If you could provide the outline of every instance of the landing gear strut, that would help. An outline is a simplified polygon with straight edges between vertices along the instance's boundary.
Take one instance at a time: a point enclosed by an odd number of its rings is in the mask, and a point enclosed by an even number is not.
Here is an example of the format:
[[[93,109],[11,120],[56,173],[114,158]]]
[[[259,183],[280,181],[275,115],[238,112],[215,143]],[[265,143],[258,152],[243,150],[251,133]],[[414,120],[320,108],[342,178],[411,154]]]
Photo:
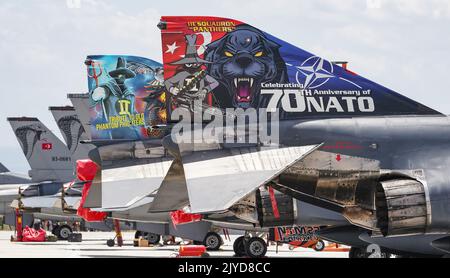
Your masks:
[[[120,222],[119,220],[115,219],[113,220],[114,228],[116,234],[114,239],[108,239],[106,243],[108,247],[114,247],[115,243],[115,239],[117,239],[117,246],[122,247],[123,245],[123,239],[121,231]]]

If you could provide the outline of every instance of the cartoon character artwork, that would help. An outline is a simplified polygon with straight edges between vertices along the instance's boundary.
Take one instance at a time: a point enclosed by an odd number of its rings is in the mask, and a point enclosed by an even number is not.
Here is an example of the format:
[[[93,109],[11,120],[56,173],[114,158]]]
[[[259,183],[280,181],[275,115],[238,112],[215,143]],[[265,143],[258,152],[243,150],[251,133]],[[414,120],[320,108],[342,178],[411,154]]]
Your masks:
[[[197,35],[194,34],[185,36],[187,46],[185,54],[183,58],[170,64],[178,67],[177,73],[173,76],[165,81],[166,90],[171,94],[174,106],[187,108],[193,112],[195,103],[203,104],[208,93],[212,92],[219,84],[217,80],[207,73],[204,67],[206,64],[210,64],[210,62],[199,57],[196,46]]]
[[[270,98],[261,95],[262,86],[266,83],[275,84],[284,84],[289,82],[286,64],[280,52],[281,45],[261,31],[239,21],[209,17],[166,17],[167,25],[161,25],[162,31],[163,57],[167,90],[174,96],[175,104],[182,88],[190,92],[184,95],[191,95],[198,98],[203,98],[207,95],[206,99],[203,99],[203,106],[219,108],[222,112],[229,108],[240,108],[244,109],[253,108],[266,108]],[[181,69],[174,66],[182,65]],[[186,52],[182,52],[184,45]],[[198,85],[191,81],[197,81]],[[178,57],[183,57],[180,61]]]
[[[89,56],[86,61],[88,68],[88,75],[89,93],[91,104],[91,131],[93,139],[140,139],[153,138],[160,135],[153,131],[152,126],[165,123],[166,119],[165,106],[166,108],[162,65],[152,60],[140,57],[130,56],[106,55],[102,56]]]
[[[141,99],[145,104],[145,117],[148,121],[146,123],[148,127],[147,131],[151,137],[159,137],[163,134],[163,130],[152,127],[154,127],[167,122],[166,96],[166,92],[164,82],[164,71],[162,67],[155,70],[155,79],[146,86],[145,85],[146,92],[149,94]]]
[[[101,103],[103,111],[103,115],[107,121],[112,121],[113,117],[117,116],[122,117],[126,117],[130,122],[132,119],[132,115],[134,115],[134,93],[132,89],[128,87],[125,83],[126,80],[136,77],[135,73],[126,67],[126,61],[123,57],[119,57],[117,61],[117,68],[107,73],[111,78],[111,79],[95,88],[90,94],[93,104]],[[120,139],[124,136],[128,138],[138,137],[137,134],[131,134],[137,131],[130,129],[119,129],[121,128],[111,130],[111,139]]]
[[[214,88],[211,87],[204,103],[211,107],[217,107],[223,112],[233,109],[238,114],[238,109],[248,110],[254,108],[260,112],[277,113],[281,120],[298,119],[311,116],[330,117],[340,117],[398,115],[436,115],[438,112],[348,70],[335,62],[325,59],[238,20],[217,17],[199,16],[162,16],[158,26],[161,30],[164,71],[168,86],[176,95],[183,86],[192,84],[189,82],[183,83],[184,75],[195,79],[195,72],[188,68],[196,61],[191,61],[180,70],[175,63],[191,59],[201,59],[203,73],[210,80],[216,80],[219,85]]]
[[[289,82],[285,63],[279,52],[280,45],[275,42],[270,40],[260,30],[245,24],[236,26],[234,31],[228,33],[220,39],[213,42],[207,45],[204,57],[212,62],[208,65],[208,74],[220,81],[222,89],[216,91],[215,95],[223,106],[227,107],[242,108],[255,108],[266,107],[268,100],[261,97],[260,93],[262,84],[266,83],[279,84],[283,84]]]

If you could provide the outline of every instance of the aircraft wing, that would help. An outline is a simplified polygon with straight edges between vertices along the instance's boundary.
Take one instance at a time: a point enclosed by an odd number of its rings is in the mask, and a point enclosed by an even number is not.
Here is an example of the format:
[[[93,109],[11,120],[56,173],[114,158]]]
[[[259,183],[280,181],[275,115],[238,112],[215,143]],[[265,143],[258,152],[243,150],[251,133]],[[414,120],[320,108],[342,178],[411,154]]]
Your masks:
[[[259,150],[253,147],[249,147],[204,151],[194,152],[190,154],[186,155],[182,158],[187,188],[191,210],[191,213],[208,213],[225,211],[235,203],[245,197],[259,187],[270,181],[291,165],[299,161],[322,145],[312,145],[310,146],[275,148],[264,148]]]

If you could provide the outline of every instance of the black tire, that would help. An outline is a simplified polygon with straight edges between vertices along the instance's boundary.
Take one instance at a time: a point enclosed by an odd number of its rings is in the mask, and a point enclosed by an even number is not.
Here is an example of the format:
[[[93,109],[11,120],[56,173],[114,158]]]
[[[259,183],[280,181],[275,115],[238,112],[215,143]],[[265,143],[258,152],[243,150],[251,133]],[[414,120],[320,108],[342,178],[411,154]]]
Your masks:
[[[244,236],[240,236],[234,241],[233,246],[233,250],[236,256],[238,257],[242,257],[246,255],[245,244],[245,238]]]
[[[318,252],[320,252],[324,250],[325,248],[325,244],[323,240],[319,240],[314,247],[314,250]]]
[[[161,239],[161,236],[157,234],[151,233],[144,233],[144,237],[147,241],[148,239],[149,244],[150,244],[154,245],[159,243]]]
[[[106,243],[108,247],[114,247],[115,243],[115,240],[113,239],[108,239]]]
[[[214,232],[209,232],[205,237],[203,243],[203,244],[207,249],[209,251],[215,251],[219,250],[223,242],[221,236],[218,234]]]
[[[246,255],[252,258],[261,258],[265,256],[267,251],[267,246],[266,242],[262,239],[258,237],[253,237],[246,241],[245,243],[245,247]]]
[[[141,237],[142,233],[141,231],[136,231],[134,237],[134,239],[139,239]]]
[[[52,230],[52,234],[58,237],[60,226],[56,225],[58,226],[54,226]]]
[[[367,258],[368,256],[367,251],[366,253],[365,249],[357,247],[351,247],[349,254],[349,258],[356,259],[363,258]]]
[[[70,235],[71,233],[72,235],[72,228],[70,226],[66,225],[62,225],[61,227],[60,225],[57,236],[59,240],[67,240]]]

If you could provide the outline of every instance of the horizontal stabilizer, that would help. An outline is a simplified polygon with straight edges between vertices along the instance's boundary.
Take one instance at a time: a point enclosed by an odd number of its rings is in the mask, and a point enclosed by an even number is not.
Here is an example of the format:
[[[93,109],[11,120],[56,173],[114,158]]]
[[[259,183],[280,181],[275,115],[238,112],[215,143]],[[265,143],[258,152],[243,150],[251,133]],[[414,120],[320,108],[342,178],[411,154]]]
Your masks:
[[[237,148],[200,152],[195,152],[182,158],[191,208],[191,213],[204,213],[225,211],[235,203],[245,197],[253,191],[273,179],[288,167],[300,160],[320,146],[321,145],[313,145],[309,146],[276,148],[264,148],[260,150],[253,148]]]
[[[35,197],[23,198],[21,200],[21,204],[23,208],[32,209],[49,208],[53,208],[58,206],[61,201],[60,197],[56,195],[51,195],[53,196],[39,196]]]
[[[152,204],[150,208],[149,212],[156,212],[173,211],[181,209],[189,203],[189,198],[186,185],[186,178],[185,180],[183,165],[179,159],[173,160],[173,162]]]
[[[157,158],[153,159],[150,159],[151,163],[136,165],[131,165],[115,168],[102,170],[102,181],[101,185],[102,203],[102,208],[112,208],[127,207],[132,205],[158,189],[167,173],[172,162],[173,161],[166,158]]]
[[[153,197],[145,197],[131,204],[124,207],[118,207],[110,208],[106,207],[98,208],[93,209],[93,211],[100,212],[128,212],[133,209],[135,209],[142,206],[150,204],[153,200]]]
[[[0,173],[10,172],[8,168],[6,167],[1,163],[0,164]]]

